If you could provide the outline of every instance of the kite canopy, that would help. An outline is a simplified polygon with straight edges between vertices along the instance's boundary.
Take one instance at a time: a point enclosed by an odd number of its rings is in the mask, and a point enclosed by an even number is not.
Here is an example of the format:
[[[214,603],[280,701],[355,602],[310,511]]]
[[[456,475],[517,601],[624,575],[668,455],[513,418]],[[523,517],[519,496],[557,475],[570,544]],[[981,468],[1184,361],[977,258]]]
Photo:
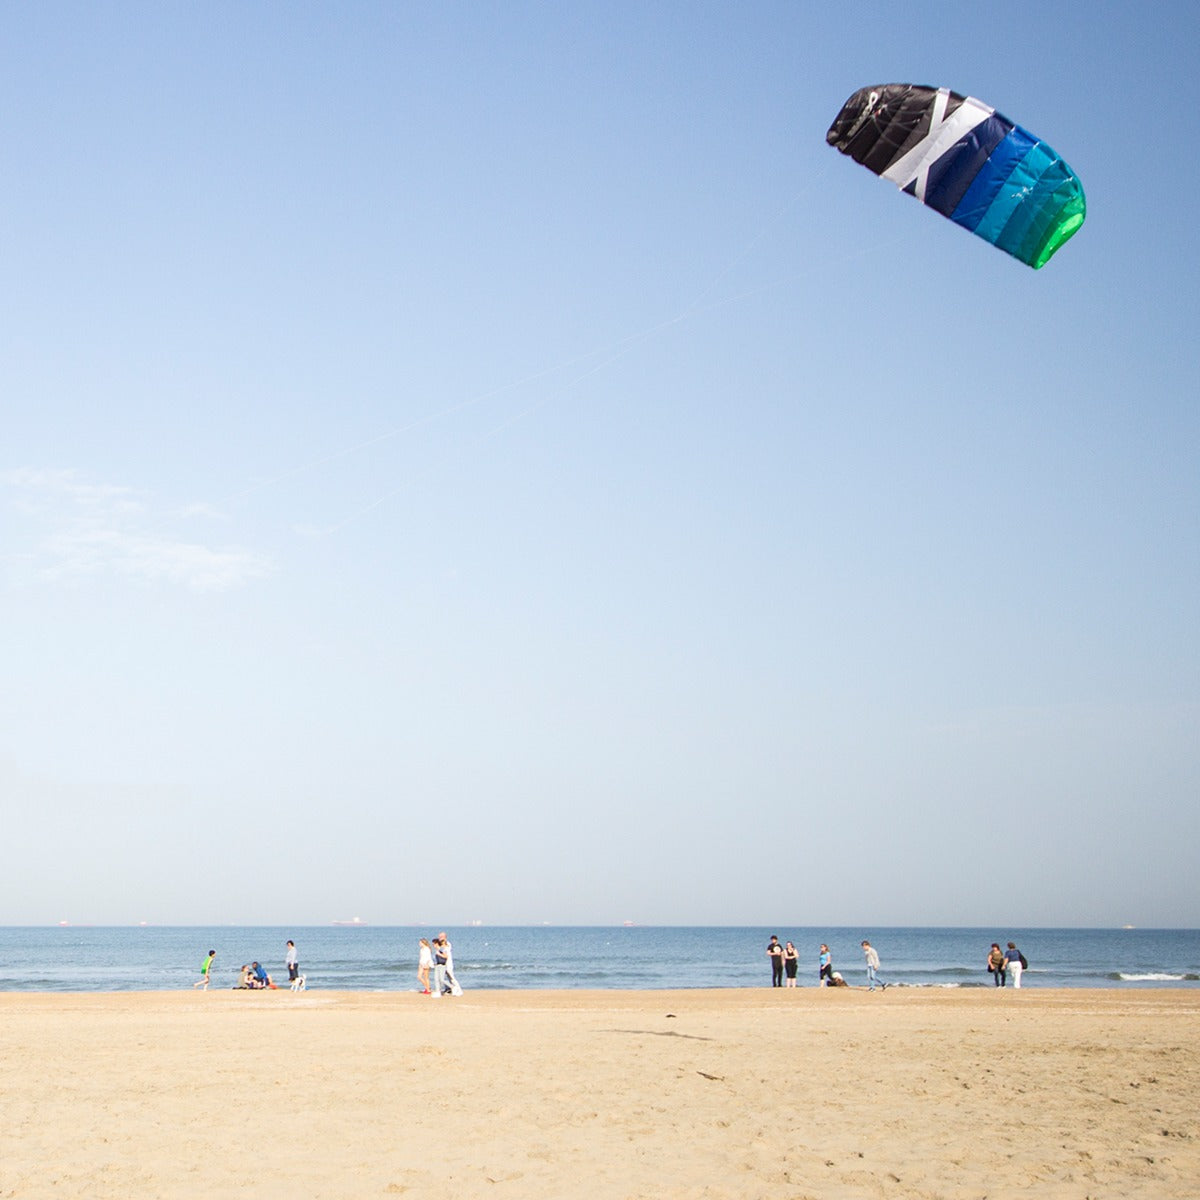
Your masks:
[[[1087,206],[1081,183],[1061,157],[1043,142],[980,101],[949,90],[906,84],[883,84],[860,89],[847,100],[827,134],[828,143],[940,213],[1037,270],[1083,225]]]

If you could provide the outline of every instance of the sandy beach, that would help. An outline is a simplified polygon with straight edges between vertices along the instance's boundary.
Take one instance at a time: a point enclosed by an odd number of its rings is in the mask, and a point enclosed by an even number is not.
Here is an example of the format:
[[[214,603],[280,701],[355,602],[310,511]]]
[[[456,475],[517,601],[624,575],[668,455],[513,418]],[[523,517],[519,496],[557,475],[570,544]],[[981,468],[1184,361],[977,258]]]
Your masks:
[[[207,1197],[247,1189],[266,1196],[323,1197],[837,1197],[1195,1197],[1200,1189],[1200,993],[1193,990],[840,990],[766,989],[673,992],[480,992],[441,1001],[406,993],[248,992],[0,995],[0,1197]]]

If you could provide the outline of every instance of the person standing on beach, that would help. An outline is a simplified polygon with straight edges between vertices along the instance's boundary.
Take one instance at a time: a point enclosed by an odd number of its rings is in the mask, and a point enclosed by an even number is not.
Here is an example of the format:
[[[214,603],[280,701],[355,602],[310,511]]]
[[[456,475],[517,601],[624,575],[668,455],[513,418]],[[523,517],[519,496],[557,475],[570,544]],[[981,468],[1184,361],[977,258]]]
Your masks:
[[[422,988],[422,994],[430,996],[430,970],[433,966],[433,954],[429,941],[424,938],[419,938],[419,946],[418,979]]]
[[[443,932],[442,942],[446,957],[444,972],[446,993],[452,996],[462,996],[462,989],[457,980],[454,971],[454,965],[452,947]]]
[[[776,935],[771,935],[766,952],[771,961],[772,987],[782,987],[783,971],[782,962],[783,948]]]
[[[435,938],[432,946],[434,969],[434,996],[441,997],[446,989],[446,974],[450,953],[449,944],[444,931]]]
[[[865,957],[869,990],[875,991],[877,983],[884,991],[889,985],[880,979],[877,974],[880,964],[878,953],[867,940],[863,940],[861,944]]]
[[[831,986],[833,972],[830,952],[826,944],[821,944],[819,955],[819,977],[818,986]]]
[[[992,943],[987,960],[987,970],[994,975],[994,984],[998,987],[1004,987],[1006,983],[1005,956],[997,943]]]
[[[1025,958],[1012,941],[1008,941],[1004,959],[1004,968],[1013,974],[1013,988],[1021,988],[1022,973],[1027,966],[1027,962]]]
[[[286,952],[285,963],[287,967],[289,982],[295,982],[298,976],[298,960],[297,953],[293,940],[288,940],[286,946]]]
[[[793,942],[787,941],[782,957],[786,975],[786,986],[794,989],[797,985],[796,979],[798,964],[798,953]]]
[[[200,987],[207,991],[210,980],[210,972],[213,961],[215,957],[215,950],[210,949],[207,956],[202,965],[201,972],[201,978],[193,984],[193,988]]]

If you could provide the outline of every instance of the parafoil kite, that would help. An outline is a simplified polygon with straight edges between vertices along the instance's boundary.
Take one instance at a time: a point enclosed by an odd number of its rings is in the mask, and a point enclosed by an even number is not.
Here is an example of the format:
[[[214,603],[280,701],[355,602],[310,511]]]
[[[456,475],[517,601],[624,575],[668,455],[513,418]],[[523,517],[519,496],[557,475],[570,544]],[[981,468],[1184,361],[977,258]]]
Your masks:
[[[1034,268],[1040,268],[1084,223],[1087,203],[1079,180],[1055,150],[980,101],[943,88],[901,84],[883,84],[860,89],[847,100],[826,135],[828,143],[932,208]]]

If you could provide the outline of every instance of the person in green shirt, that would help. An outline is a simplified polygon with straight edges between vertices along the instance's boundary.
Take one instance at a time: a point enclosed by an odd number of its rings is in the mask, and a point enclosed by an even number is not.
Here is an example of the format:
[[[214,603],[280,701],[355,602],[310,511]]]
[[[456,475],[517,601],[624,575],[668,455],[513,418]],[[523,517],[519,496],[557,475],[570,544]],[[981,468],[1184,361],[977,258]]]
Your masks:
[[[210,979],[210,972],[216,951],[210,949],[207,956],[202,965],[201,970],[201,978],[193,984],[193,988],[200,987],[207,990]]]

